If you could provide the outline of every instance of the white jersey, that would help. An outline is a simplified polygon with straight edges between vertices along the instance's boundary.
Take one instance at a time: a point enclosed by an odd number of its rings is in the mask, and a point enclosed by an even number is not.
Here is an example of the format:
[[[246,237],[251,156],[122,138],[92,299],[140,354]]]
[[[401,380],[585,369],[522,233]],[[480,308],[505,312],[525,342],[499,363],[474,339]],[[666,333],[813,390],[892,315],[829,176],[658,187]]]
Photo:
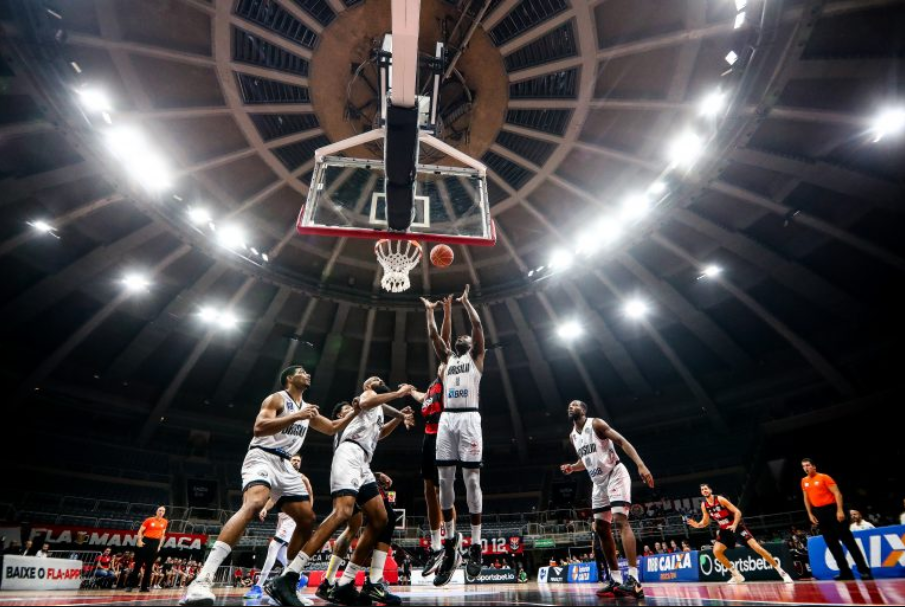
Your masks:
[[[383,406],[379,405],[373,408],[361,411],[358,415],[334,441],[334,451],[341,443],[350,442],[357,444],[366,453],[368,464],[372,460],[384,422]]]
[[[309,427],[309,420],[296,422],[274,435],[255,437],[250,441],[249,449],[258,447],[268,451],[273,451],[288,457],[292,456],[300,451],[304,443]],[[302,401],[296,404],[288,392],[284,391],[280,393],[284,401],[284,410],[275,417],[278,419],[296,413],[307,404]]]
[[[602,485],[607,483],[611,473],[620,463],[620,459],[617,454],[613,442],[608,439],[601,440],[594,431],[593,426],[594,418],[587,418],[584,427],[579,431],[573,430],[570,435],[571,441],[579,457],[582,461],[593,482]]]
[[[479,410],[479,390],[482,375],[469,352],[463,356],[451,356],[447,362],[443,378],[443,385],[446,392],[444,411],[461,410]]]

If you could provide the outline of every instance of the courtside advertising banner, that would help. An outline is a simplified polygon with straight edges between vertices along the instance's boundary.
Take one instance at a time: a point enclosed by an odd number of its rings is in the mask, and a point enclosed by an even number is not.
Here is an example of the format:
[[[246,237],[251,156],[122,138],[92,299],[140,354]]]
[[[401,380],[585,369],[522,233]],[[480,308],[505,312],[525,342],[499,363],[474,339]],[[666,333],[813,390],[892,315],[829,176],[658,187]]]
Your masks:
[[[481,570],[479,577],[471,583],[484,584],[509,583],[517,583],[517,578],[516,572],[510,568],[503,568],[499,569],[486,567]]]
[[[875,578],[905,578],[905,526],[893,526],[852,533],[861,549]],[[833,556],[829,551],[825,539],[821,536],[808,538],[808,550],[813,576],[819,580],[830,580],[839,574],[839,568]],[[859,575],[852,558],[846,549],[847,560],[856,577]]]
[[[485,537],[481,539],[483,555],[499,555],[522,554],[524,550],[524,544],[522,536],[507,536],[505,537]],[[430,537],[423,537],[419,539],[421,547],[425,549],[430,548]],[[462,548],[468,548],[471,544],[471,537],[463,537]]]
[[[770,563],[753,551],[747,548],[736,548],[731,550],[727,550],[725,554],[747,581],[781,581],[780,576]],[[699,553],[700,582],[715,582],[728,581],[731,576],[729,572],[715,557],[712,550],[706,550]],[[770,554],[779,559],[782,568],[788,572],[794,571],[788,547],[783,543],[767,543],[762,545]]]
[[[29,590],[77,590],[80,586],[83,561],[76,560],[5,555],[2,559],[2,572],[0,572],[0,589],[5,591],[12,590],[18,591]]]
[[[596,583],[598,580],[598,574],[597,563],[589,563],[573,564],[568,566],[567,579],[567,583]]]
[[[37,524],[32,528],[29,538],[37,544],[44,542],[49,543],[53,550],[102,550],[107,547],[114,548],[136,548],[138,530],[107,529],[62,525],[45,525]],[[201,551],[207,543],[207,536],[199,534],[166,533],[162,550],[182,550]]]
[[[700,559],[698,551],[642,557],[640,565],[641,581],[646,583],[659,582],[695,582],[699,580],[699,565]]]
[[[564,583],[567,581],[568,567],[545,567],[547,566],[539,568],[538,574],[538,583]]]

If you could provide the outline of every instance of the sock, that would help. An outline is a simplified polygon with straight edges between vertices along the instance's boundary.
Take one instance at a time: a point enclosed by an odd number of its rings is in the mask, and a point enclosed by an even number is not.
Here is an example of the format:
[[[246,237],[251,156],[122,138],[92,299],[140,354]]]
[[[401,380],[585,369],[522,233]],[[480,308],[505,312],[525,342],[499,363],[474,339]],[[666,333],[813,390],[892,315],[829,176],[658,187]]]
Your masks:
[[[223,562],[229,555],[232,549],[226,542],[216,541],[213,548],[209,554],[201,571],[199,577],[208,577],[212,580],[216,574],[217,570]]]
[[[636,567],[629,567],[628,570],[628,575],[633,578],[637,581],[639,579],[638,568]]]
[[[471,545],[481,545],[481,541],[482,525],[478,524],[478,525],[471,524]]]
[[[279,543],[275,541],[271,541],[269,545],[267,554],[257,585],[262,586],[269,576],[270,573],[278,558],[280,551],[283,546]]]
[[[611,570],[611,576],[614,583],[621,585],[623,582],[623,576],[621,570],[617,569]]]
[[[384,568],[388,555],[388,553],[381,550],[375,549],[372,554],[370,572],[370,580],[372,584],[375,584],[383,578]]]
[[[345,560],[334,554],[331,556],[327,570],[326,569],[325,579],[329,582],[333,583],[334,578],[335,578],[339,568],[344,561]]]
[[[455,520],[450,521],[444,521],[443,526],[445,533],[446,540],[455,539]]]
[[[439,528],[435,530],[431,530],[431,550],[436,551],[442,548],[441,530]]]
[[[358,572],[363,570],[365,568],[350,561],[347,564],[344,572],[337,584],[339,586],[345,586],[349,584],[353,584]]]
[[[311,557],[303,552],[301,550],[293,561],[286,567],[286,571],[291,571],[297,573],[301,573],[302,569],[307,565]]]

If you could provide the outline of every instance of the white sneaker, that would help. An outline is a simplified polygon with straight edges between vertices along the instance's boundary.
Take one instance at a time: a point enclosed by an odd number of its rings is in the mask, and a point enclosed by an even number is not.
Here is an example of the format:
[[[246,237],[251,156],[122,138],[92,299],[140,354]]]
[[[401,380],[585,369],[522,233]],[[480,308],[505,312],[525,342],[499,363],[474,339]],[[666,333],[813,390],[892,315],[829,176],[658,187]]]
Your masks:
[[[780,568],[779,572],[783,582],[787,584],[794,584],[795,582],[793,578],[786,572]]]
[[[307,607],[310,607],[314,605],[314,602],[305,597],[301,591],[297,592],[297,597],[302,604],[303,605]]]
[[[211,590],[212,580],[210,577],[200,577],[189,585],[184,596],[177,604],[181,606],[202,606],[207,607],[213,605],[216,598]]]
[[[743,575],[736,571],[732,573],[732,577],[728,582],[729,585],[736,585],[745,584],[746,580]]]

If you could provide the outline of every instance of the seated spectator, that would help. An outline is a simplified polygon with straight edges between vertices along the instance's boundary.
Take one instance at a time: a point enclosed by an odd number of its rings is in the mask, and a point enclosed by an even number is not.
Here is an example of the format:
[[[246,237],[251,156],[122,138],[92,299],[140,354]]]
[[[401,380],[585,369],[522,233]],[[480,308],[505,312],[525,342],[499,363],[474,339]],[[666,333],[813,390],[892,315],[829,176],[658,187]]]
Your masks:
[[[860,511],[851,509],[850,514],[851,521],[850,528],[851,531],[863,531],[872,529],[876,529],[874,525],[864,520]]]
[[[682,544],[682,552],[691,552],[692,550],[688,541],[683,539]]]
[[[492,564],[492,567],[496,569],[501,569],[502,567],[502,565],[498,558],[494,560]]]
[[[32,540],[27,540],[24,547],[19,554],[22,556],[34,556],[34,546]]]
[[[528,578],[527,574],[523,568],[519,568],[518,577],[518,582],[521,583],[526,583],[528,582]]]
[[[236,567],[234,574],[234,586],[238,588],[242,586],[242,582],[244,575],[242,568]]]
[[[654,553],[651,549],[649,545],[644,545],[642,556],[649,557],[654,555]]]
[[[36,557],[41,558],[49,558],[50,548],[49,543],[44,543],[41,549],[35,555]]]
[[[675,540],[670,541],[670,547],[669,552],[672,553],[676,553],[680,552],[680,549]]]
[[[654,546],[654,553],[657,555],[661,555],[665,553],[665,551],[661,543],[660,542],[656,542]]]
[[[102,554],[98,558],[95,564],[94,574],[99,587],[111,588],[115,580],[115,574],[112,567],[113,558],[111,548],[106,548]]]

